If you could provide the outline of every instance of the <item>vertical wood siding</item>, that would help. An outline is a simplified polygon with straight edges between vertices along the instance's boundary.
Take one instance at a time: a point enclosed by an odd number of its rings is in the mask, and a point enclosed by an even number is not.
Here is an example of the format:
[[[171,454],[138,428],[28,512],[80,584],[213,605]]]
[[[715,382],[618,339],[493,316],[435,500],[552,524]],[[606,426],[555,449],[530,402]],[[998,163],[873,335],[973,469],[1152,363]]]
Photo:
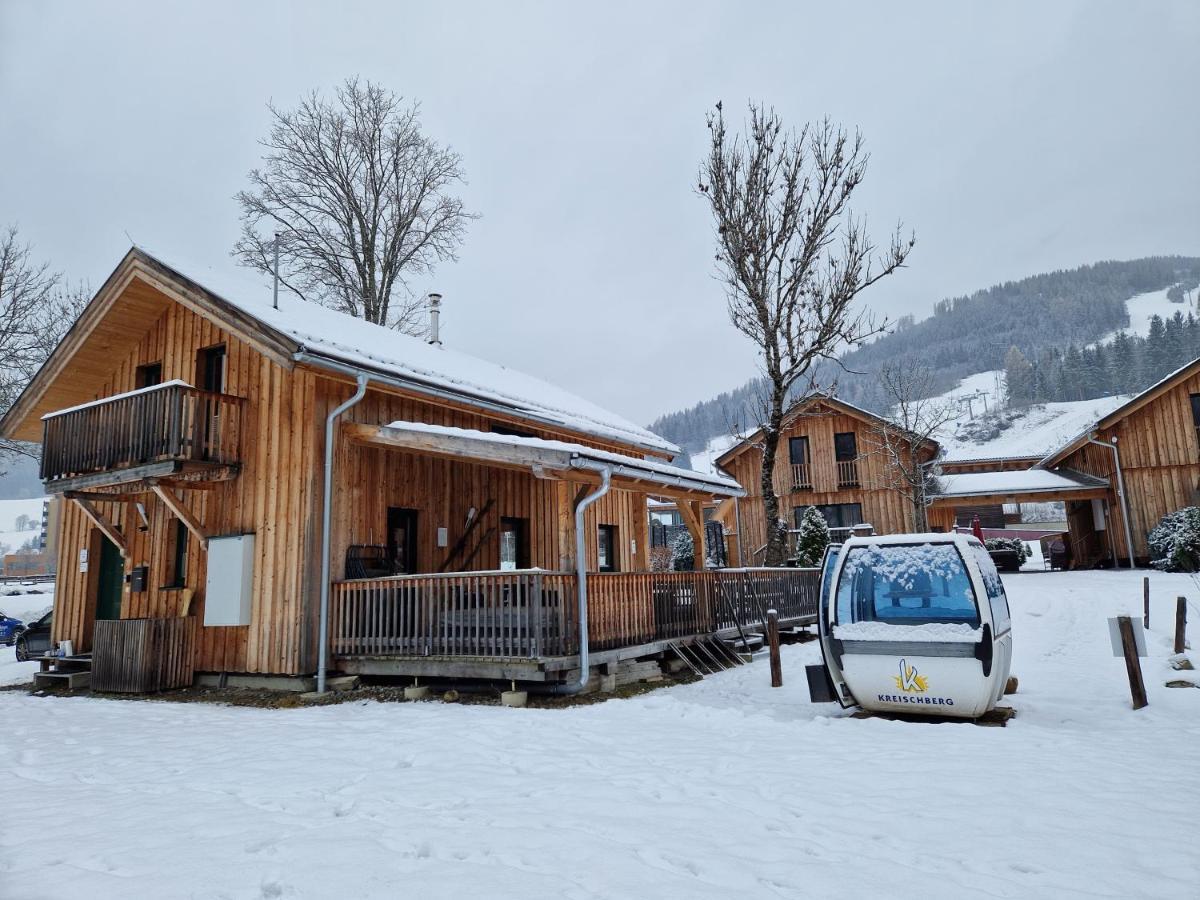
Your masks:
[[[801,415],[784,430],[778,453],[774,479],[776,492],[780,499],[780,514],[794,527],[794,509],[814,505],[859,503],[862,507],[863,521],[872,525],[878,534],[904,533],[912,530],[911,506],[902,493],[890,486],[900,483],[889,467],[870,426],[861,420],[817,404],[818,415]],[[767,530],[760,478],[762,451],[752,446],[730,461],[726,468],[748,493],[740,502],[742,546],[752,564],[752,554],[766,543]],[[857,441],[859,487],[839,488],[834,453],[834,434],[853,431]],[[788,438],[808,437],[811,490],[793,491]]]

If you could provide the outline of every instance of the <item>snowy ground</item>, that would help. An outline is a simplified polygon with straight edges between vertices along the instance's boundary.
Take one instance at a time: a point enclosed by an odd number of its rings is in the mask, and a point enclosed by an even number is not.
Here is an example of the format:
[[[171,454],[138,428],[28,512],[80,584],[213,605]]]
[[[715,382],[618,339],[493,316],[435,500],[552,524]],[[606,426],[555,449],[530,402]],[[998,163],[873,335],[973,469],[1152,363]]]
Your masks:
[[[818,656],[813,644],[785,648],[785,688],[771,690],[765,663],[633,699],[559,711],[426,704],[362,704],[275,711],[187,704],[44,698],[0,692],[0,785],[0,895],[7,900],[51,897],[260,898],[397,897],[944,897],[1195,897],[1200,891],[1195,819],[1200,807],[1200,689],[1166,689],[1167,667],[1174,595],[1199,593],[1189,577],[1152,574],[1153,624],[1145,668],[1151,706],[1132,712],[1122,662],[1111,655],[1105,617],[1141,609],[1141,572],[1005,575],[1014,611],[1018,717],[1005,728],[852,719],[807,699],[802,666]]]

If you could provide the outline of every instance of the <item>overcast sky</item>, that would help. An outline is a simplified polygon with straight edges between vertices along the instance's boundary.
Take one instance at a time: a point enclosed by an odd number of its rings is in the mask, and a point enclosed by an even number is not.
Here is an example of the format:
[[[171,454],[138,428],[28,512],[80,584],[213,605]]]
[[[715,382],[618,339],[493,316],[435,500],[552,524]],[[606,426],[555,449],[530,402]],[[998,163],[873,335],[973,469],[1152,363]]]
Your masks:
[[[283,106],[356,73],[422,102],[425,131],[461,153],[469,180],[461,195],[481,218],[472,224],[458,260],[415,289],[445,293],[444,337],[448,344],[550,379],[641,422],[742,383],[756,371],[752,347],[729,326],[720,285],[712,278],[712,225],[693,187],[706,139],[704,112],[720,98],[738,122],[747,99],[766,101],[793,125],[825,115],[863,130],[873,157],[856,205],[882,240],[899,219],[918,234],[909,268],[872,289],[867,302],[887,315],[928,314],[935,300],[1037,272],[1110,258],[1200,251],[1200,3],[723,3],[477,3],[55,3],[42,0],[0,0],[0,223],[14,221],[53,265],[97,288],[134,239],[164,252],[225,267],[238,227],[234,196],[257,161],[269,98]]]

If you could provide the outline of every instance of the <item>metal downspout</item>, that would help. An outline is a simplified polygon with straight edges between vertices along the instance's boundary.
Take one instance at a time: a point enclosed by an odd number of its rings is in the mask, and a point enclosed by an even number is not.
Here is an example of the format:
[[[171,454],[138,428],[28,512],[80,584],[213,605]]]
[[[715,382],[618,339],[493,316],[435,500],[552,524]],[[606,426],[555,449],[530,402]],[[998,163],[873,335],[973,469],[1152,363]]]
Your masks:
[[[367,375],[359,373],[357,377],[357,389],[354,395],[331,411],[325,421],[325,446],[323,500],[319,630],[319,658],[317,674],[317,693],[326,692],[326,676],[328,649],[328,618],[331,570],[330,552],[331,536],[331,513],[333,466],[335,452],[334,433],[334,423],[338,416],[358,403],[365,394],[368,382]]]
[[[589,679],[589,635],[587,613],[587,595],[586,546],[584,526],[584,513],[588,507],[609,492],[612,471],[610,466],[593,464],[586,461],[577,460],[572,463],[573,467],[600,472],[601,480],[600,486],[581,500],[575,508],[575,545],[580,649],[579,650],[580,674],[578,683],[557,685],[552,693],[559,694],[577,694],[585,688]]]
[[[1123,476],[1119,453],[1115,437],[1110,443],[1097,440],[1094,435],[1088,435],[1088,442],[1111,450],[1114,455],[1117,477],[1118,495],[1121,503],[1122,515],[1130,569],[1135,569],[1134,552],[1130,522],[1130,514],[1123,480]]]

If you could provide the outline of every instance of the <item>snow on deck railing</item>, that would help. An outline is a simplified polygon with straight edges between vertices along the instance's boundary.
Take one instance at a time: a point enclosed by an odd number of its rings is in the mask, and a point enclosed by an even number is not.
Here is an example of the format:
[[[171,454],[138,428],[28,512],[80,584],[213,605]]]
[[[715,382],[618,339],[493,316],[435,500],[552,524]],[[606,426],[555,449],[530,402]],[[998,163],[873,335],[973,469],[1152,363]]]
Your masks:
[[[132,390],[87,402],[63,409],[53,411],[42,416],[42,420],[53,418],[120,400],[142,395],[169,388],[189,388],[193,386],[182,380],[176,379],[154,385]]]

